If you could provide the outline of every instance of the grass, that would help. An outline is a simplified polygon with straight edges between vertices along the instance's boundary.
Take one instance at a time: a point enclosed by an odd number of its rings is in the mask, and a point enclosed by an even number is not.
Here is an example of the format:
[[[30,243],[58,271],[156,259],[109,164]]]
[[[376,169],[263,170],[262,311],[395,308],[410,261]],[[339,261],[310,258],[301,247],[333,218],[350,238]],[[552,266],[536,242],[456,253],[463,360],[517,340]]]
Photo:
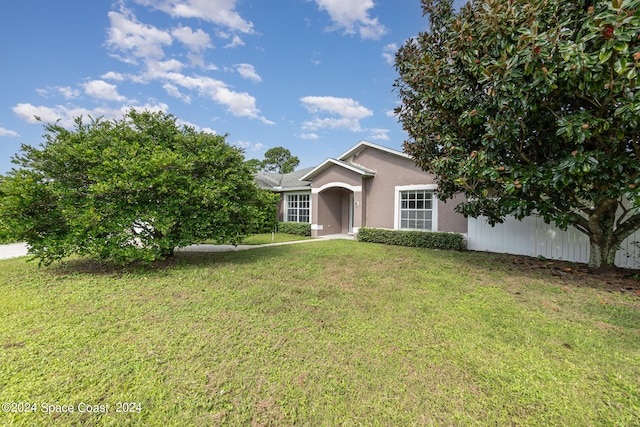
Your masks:
[[[325,241],[224,253],[179,253],[172,262],[152,268],[114,269],[79,259],[41,269],[23,259],[0,261],[0,402],[30,402],[37,405],[34,413],[0,412],[0,425],[419,425],[640,426],[640,300],[632,294],[614,293],[595,287],[566,286],[558,277],[509,270],[497,255],[438,251],[367,244],[354,241]],[[80,403],[109,406],[109,414],[43,412],[52,405],[72,405],[76,410]],[[119,401],[140,403],[129,413],[115,412]]]

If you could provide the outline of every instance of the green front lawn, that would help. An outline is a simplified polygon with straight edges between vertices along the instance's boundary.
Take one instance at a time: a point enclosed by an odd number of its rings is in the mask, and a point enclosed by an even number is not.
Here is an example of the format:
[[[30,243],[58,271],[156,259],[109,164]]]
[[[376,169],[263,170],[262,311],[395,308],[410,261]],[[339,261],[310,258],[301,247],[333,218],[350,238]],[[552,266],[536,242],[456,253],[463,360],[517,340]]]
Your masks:
[[[520,270],[497,255],[438,251],[368,244],[355,241],[327,241],[223,253],[179,253],[163,266],[115,269],[78,259],[43,269],[22,259],[0,261],[0,402],[16,402],[0,415],[0,425],[432,425],[623,426],[640,425],[640,299],[632,292],[609,292],[597,286],[569,286],[561,276]],[[35,412],[15,413],[26,401]]]

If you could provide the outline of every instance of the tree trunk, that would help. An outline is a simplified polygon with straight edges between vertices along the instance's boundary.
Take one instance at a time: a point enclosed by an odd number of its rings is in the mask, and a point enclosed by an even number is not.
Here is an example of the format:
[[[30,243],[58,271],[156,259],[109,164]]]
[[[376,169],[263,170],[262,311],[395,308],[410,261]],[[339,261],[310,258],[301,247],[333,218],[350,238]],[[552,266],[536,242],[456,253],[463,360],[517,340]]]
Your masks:
[[[619,245],[618,241],[617,243],[606,242],[603,244],[595,241],[592,236],[590,243],[590,247],[589,268],[598,273],[603,272],[611,271],[616,269],[615,262],[615,256]]]
[[[588,218],[588,226],[590,233],[590,250],[589,267],[596,272],[604,272],[616,269],[615,262],[615,256],[621,242],[620,237],[616,232],[616,212],[618,208],[617,200],[610,199],[601,202],[598,206]]]
[[[161,250],[161,256],[164,258],[170,258],[174,256],[174,249],[173,247],[169,248],[167,247],[163,247]]]

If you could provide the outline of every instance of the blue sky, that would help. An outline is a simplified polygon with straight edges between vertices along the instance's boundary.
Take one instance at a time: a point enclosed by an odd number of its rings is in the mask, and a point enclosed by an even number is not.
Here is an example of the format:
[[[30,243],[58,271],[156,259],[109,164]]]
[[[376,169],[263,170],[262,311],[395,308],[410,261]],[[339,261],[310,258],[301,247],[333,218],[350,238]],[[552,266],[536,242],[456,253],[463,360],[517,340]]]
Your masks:
[[[362,139],[399,150],[406,136],[392,111],[399,99],[392,87],[396,74],[393,65],[393,53],[403,42],[425,28],[419,0],[124,0],[111,2],[87,0],[0,0],[0,60],[3,77],[0,81],[0,174],[11,170],[10,159],[23,143],[36,146],[42,142],[43,127],[33,117],[69,126],[76,115],[118,118],[131,107],[166,111],[198,129],[228,135],[228,143],[245,148],[246,157],[262,159],[267,149],[283,145],[301,160],[300,168],[317,165],[328,157],[338,156]]]

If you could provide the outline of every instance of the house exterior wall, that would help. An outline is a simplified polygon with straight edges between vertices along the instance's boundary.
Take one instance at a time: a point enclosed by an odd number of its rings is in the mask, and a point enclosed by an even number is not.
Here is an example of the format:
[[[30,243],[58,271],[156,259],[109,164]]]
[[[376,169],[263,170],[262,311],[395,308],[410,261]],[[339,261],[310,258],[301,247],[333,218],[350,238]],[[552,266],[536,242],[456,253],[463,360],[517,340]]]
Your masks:
[[[319,235],[338,234],[342,233],[343,227],[343,208],[342,210],[343,191],[334,188],[323,191],[322,197],[318,197],[318,203],[319,212],[318,222],[314,221],[314,223],[322,225],[322,229],[316,234]]]
[[[277,217],[279,222],[281,222],[285,221],[284,214],[285,216],[285,204],[284,206],[285,200],[285,194],[287,193],[279,193],[279,199],[277,205]]]
[[[360,153],[351,157],[348,161],[377,172],[375,178],[366,181],[365,190],[365,197],[367,210],[364,226],[391,229],[395,228],[394,219],[396,208],[394,201],[398,186],[421,185],[435,185],[434,176],[419,169],[411,159],[399,156],[369,147],[365,147]],[[447,203],[438,200],[438,231],[445,231],[467,233],[467,221],[464,216],[455,212],[454,208],[464,198],[458,198]]]
[[[355,187],[362,186],[362,176],[357,173],[338,166],[333,166],[321,172],[313,178],[312,185],[313,189],[318,190],[325,185],[339,183],[344,183]]]
[[[455,207],[467,199],[462,195],[458,195],[447,201],[438,200],[438,227],[440,231],[454,232],[463,234],[468,232],[468,220],[461,214],[455,212]]]

